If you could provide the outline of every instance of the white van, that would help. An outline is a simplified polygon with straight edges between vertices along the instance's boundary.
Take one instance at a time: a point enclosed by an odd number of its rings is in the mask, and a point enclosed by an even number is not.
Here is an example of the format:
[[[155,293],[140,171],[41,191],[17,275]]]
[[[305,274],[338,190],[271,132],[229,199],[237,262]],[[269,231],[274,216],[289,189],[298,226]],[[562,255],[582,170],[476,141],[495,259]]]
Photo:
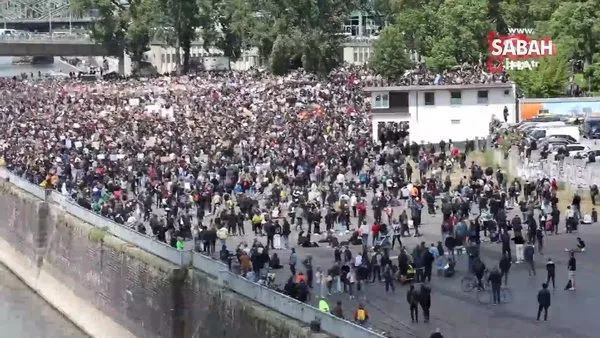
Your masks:
[[[580,139],[580,131],[578,127],[574,126],[553,126],[555,127],[537,128],[533,129],[529,134],[529,138],[536,139],[534,140],[539,140],[546,137],[557,135],[565,135],[574,138],[578,143]]]
[[[526,132],[530,131],[534,129],[541,128],[563,127],[566,126],[566,123],[562,121],[553,121],[549,122],[541,122],[531,123],[524,126],[520,129],[521,131]]]

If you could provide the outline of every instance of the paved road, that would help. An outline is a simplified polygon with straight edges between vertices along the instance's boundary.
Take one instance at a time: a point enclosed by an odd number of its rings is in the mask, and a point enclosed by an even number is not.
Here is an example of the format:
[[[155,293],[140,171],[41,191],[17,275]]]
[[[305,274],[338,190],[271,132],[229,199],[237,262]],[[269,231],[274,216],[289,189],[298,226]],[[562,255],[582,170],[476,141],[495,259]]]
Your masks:
[[[531,337],[592,337],[600,328],[600,322],[595,320],[595,312],[600,296],[596,292],[596,284],[600,279],[600,269],[594,262],[594,250],[600,242],[600,230],[596,224],[582,227],[579,234],[584,236],[589,248],[586,253],[578,255],[577,292],[562,291],[567,280],[566,263],[568,258],[564,248],[574,246],[576,236],[564,234],[546,237],[545,256],[535,254],[538,267],[538,277],[529,277],[525,266],[513,264],[509,280],[514,299],[511,303],[498,306],[478,304],[475,293],[465,293],[461,291],[460,280],[467,269],[466,257],[457,264],[457,276],[448,280],[434,275],[432,282],[432,310],[430,324],[410,324],[410,314],[405,298],[407,287],[396,284],[396,294],[386,294],[383,284],[369,284],[364,292],[354,299],[344,294],[327,297],[331,307],[338,299],[343,302],[346,316],[351,317],[359,302],[364,303],[371,315],[370,327],[387,333],[390,337],[428,337],[433,330],[440,328],[445,337],[466,338],[504,338],[514,334]],[[546,275],[544,266],[546,258],[552,256],[557,265],[557,289],[554,293],[548,322],[535,322],[537,307],[536,295]],[[402,239],[410,249],[422,241],[428,244],[440,240],[439,227],[442,215],[430,216],[423,212],[423,237]],[[313,248],[297,248],[300,257],[310,254],[313,258],[315,267],[329,268],[333,262],[333,249],[325,247]],[[499,244],[484,243],[480,252],[488,268],[498,264],[501,250]],[[233,248],[244,239],[251,244],[254,234],[243,237],[233,237],[228,240],[228,247]],[[282,286],[290,275],[287,265],[284,270],[277,271],[277,282]],[[280,250],[281,263],[286,266],[290,250]],[[360,246],[350,248],[354,255],[360,250]],[[402,207],[397,207],[394,214],[398,215]],[[290,242],[295,243],[295,231]],[[373,221],[370,213],[367,221]],[[316,296],[311,302],[317,304]],[[263,236],[260,241],[267,242]],[[251,229],[248,223],[245,229]]]

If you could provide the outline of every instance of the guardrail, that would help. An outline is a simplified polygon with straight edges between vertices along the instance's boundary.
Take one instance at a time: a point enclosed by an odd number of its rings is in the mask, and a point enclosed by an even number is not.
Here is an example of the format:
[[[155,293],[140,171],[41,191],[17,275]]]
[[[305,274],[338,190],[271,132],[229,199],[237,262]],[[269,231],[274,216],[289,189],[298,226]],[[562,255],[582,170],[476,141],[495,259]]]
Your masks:
[[[0,41],[25,41],[29,40],[42,41],[78,41],[87,41],[92,42],[90,36],[86,34],[60,34],[38,33],[17,33],[19,34],[4,35],[0,35]]]
[[[66,212],[88,223],[93,226],[105,229],[113,235],[146,251],[179,266],[192,266],[197,269],[216,278],[219,284],[241,295],[251,299],[273,310],[304,323],[309,324],[314,321],[319,321],[322,331],[337,337],[368,338],[381,338],[385,336],[353,323],[322,312],[318,309],[248,280],[229,271],[226,264],[200,253],[188,251],[179,251],[166,244],[83,208],[71,201],[65,196],[53,190],[46,190],[0,167],[0,178],[4,178],[19,188],[32,194],[41,199],[59,206]]]

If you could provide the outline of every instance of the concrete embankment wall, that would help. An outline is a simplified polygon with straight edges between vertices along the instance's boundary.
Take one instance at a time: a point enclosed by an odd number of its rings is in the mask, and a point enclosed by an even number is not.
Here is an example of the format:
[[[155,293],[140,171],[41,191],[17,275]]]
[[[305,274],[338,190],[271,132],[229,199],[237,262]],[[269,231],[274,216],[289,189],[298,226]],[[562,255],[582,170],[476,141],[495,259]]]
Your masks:
[[[103,229],[95,228],[78,218],[64,212],[58,204],[45,202],[0,178],[0,261],[57,309],[91,336],[119,338],[136,337],[237,337],[315,337],[305,325],[224,288],[212,277],[197,270],[175,265],[112,236]]]

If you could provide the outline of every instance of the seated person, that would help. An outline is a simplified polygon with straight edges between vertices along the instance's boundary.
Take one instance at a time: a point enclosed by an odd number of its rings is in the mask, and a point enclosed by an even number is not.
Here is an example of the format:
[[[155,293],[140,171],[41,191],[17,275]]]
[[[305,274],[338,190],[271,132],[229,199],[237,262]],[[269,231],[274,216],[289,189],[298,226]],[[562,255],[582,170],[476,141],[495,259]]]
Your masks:
[[[310,235],[311,234],[303,231],[301,231],[298,236],[298,245],[306,248],[309,247],[318,247],[318,244],[315,242],[311,242]]]
[[[585,252],[586,246],[585,242],[580,238],[582,237],[577,237],[576,240],[577,240],[577,244],[575,249],[573,249],[565,248],[566,253],[567,252],[572,250],[577,252]]]
[[[353,245],[362,245],[362,241],[361,236],[360,237],[358,231],[354,231],[351,236],[349,240],[349,243]]]
[[[456,263],[451,257],[450,259],[449,257],[448,262],[444,268],[444,277],[448,278],[452,277],[455,273],[455,267]]]
[[[577,237],[577,247],[581,252],[585,252],[586,245],[584,241],[579,237]]]
[[[272,269],[280,269],[284,267],[280,264],[280,260],[277,254],[278,253],[273,253],[270,259],[269,263],[269,267]]]

